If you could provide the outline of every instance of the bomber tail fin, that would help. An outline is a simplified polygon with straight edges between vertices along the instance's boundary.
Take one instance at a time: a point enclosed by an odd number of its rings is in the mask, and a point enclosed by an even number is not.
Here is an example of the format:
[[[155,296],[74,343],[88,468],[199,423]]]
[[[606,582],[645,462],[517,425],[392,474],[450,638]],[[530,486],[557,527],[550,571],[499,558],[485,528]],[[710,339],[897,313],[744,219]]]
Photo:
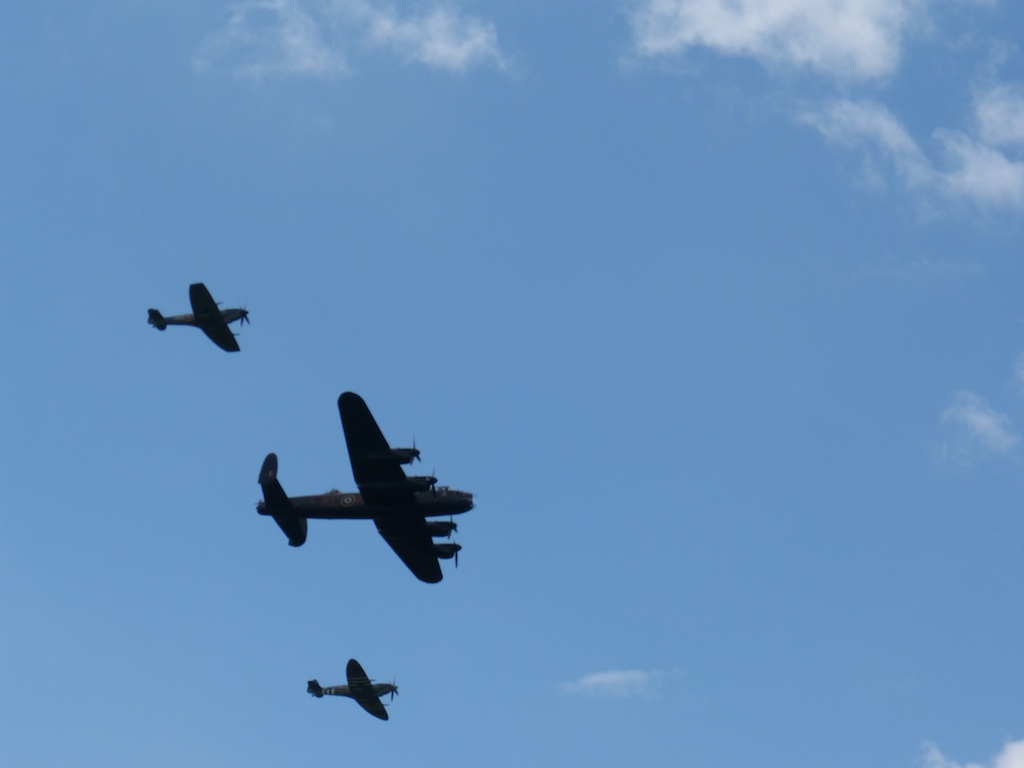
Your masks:
[[[279,507],[290,508],[291,504],[283,488],[277,479],[277,455],[271,452],[266,457],[261,468],[258,481],[263,491],[267,507]]]
[[[308,693],[318,698],[323,697],[324,693],[322,688],[318,682],[319,681],[315,680],[308,681],[307,689],[307,693]]]
[[[290,546],[300,547],[305,541],[307,534],[307,521],[305,517],[293,513],[291,502],[277,478],[277,459],[276,454],[270,452],[265,459],[260,472],[259,480],[265,499],[265,506],[281,529],[288,537]]]
[[[167,325],[163,316],[158,310],[152,308],[148,310],[148,323],[156,327],[157,329],[162,331],[166,329]]]

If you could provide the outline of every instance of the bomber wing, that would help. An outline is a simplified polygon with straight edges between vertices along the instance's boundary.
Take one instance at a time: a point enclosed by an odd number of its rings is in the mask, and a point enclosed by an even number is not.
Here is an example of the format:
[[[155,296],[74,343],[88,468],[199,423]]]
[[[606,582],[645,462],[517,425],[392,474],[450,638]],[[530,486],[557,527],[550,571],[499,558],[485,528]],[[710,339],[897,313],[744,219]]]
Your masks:
[[[383,720],[389,719],[386,709],[378,697],[374,695],[372,683],[359,663],[354,659],[350,659],[347,666],[347,676],[350,693],[359,705],[372,715]]]
[[[441,581],[443,577],[432,538],[426,526],[425,517],[413,513],[399,516],[390,515],[386,518],[375,518],[375,523],[380,534],[398,556],[419,580],[429,583],[436,583]]]
[[[355,393],[346,392],[339,396],[338,405],[354,478],[365,501],[371,505],[404,506],[415,507],[414,491],[406,482],[406,476],[398,460],[390,456],[390,447],[363,399]]]
[[[189,294],[192,307],[199,328],[218,346],[226,351],[232,352],[240,350],[237,340],[227,324],[221,318],[221,311],[203,282],[189,285]]]
[[[367,505],[390,507],[389,513],[374,517],[378,531],[397,555],[420,580],[435,584],[443,579],[435,547],[424,516],[418,513],[414,491],[401,467],[401,459],[395,456],[364,401],[358,394],[346,392],[339,397],[338,405],[355,480]],[[395,507],[409,511],[396,511]]]

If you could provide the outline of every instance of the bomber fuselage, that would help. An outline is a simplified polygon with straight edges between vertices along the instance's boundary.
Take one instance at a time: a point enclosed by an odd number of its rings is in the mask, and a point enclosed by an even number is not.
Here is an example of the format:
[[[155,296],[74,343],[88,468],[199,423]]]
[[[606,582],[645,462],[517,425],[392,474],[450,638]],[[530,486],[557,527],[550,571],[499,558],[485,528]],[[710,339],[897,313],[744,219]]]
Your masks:
[[[267,515],[286,513],[313,519],[372,519],[394,514],[414,513],[423,517],[446,516],[467,512],[474,507],[472,494],[442,486],[432,490],[413,493],[415,505],[397,505],[367,504],[361,494],[335,491],[317,495],[289,497],[290,508],[268,508],[264,501],[257,502],[257,510],[260,514]]]

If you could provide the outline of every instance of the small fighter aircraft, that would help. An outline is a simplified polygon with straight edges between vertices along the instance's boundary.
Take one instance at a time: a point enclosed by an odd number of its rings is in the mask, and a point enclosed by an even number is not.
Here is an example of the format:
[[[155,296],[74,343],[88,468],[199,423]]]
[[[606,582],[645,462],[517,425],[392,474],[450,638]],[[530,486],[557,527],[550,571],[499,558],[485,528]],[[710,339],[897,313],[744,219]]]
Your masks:
[[[345,696],[353,699],[364,709],[372,715],[383,720],[389,719],[385,706],[379,699],[383,696],[390,693],[392,701],[399,688],[393,683],[375,683],[369,679],[360,664],[354,659],[350,659],[347,665],[347,685],[323,687],[314,679],[308,682],[307,692],[320,699],[325,695]]]
[[[450,537],[458,528],[453,521],[427,521],[427,517],[450,516],[468,511],[474,507],[472,494],[437,485],[434,476],[406,476],[401,467],[420,457],[417,448],[390,448],[363,399],[355,393],[345,392],[339,397],[338,405],[353,472],[360,493],[345,493],[334,490],[322,495],[288,497],[277,479],[277,455],[271,452],[265,459],[258,478],[265,499],[256,506],[259,514],[272,516],[289,540],[291,546],[300,547],[307,538],[307,519],[372,519],[381,535],[417,578],[428,583],[437,583],[443,578],[438,559],[456,558],[461,546],[453,542],[435,543],[433,537]]]
[[[188,286],[193,313],[187,314],[165,317],[156,309],[148,309],[148,323],[162,331],[169,325],[186,325],[198,327],[218,346],[226,351],[232,352],[240,350],[236,337],[227,325],[238,320],[242,326],[248,321],[248,311],[243,308],[236,308],[221,310],[203,283],[195,283]]]

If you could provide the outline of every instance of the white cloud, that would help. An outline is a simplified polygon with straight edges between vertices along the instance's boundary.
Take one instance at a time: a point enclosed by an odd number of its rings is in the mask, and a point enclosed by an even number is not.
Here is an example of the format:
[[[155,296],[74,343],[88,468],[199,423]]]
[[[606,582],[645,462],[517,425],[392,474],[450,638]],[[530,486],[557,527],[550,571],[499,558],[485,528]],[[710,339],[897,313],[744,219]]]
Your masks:
[[[894,72],[899,63],[903,36],[925,6],[928,0],[644,0],[631,18],[636,50],[644,56],[675,55],[697,46],[711,48],[725,55],[750,57],[767,64],[781,63],[844,79],[863,80],[886,76]]]
[[[854,83],[888,78],[897,72],[907,39],[913,32],[931,31],[930,12],[943,5],[995,7],[993,0],[637,0],[631,20],[635,52],[646,57],[678,56],[701,46],[722,55],[748,57],[766,66],[781,65],[803,69],[843,82],[847,88]],[[836,99],[801,115],[802,121],[815,127],[828,141],[865,151],[865,177],[871,186],[884,186],[888,175],[913,192],[983,208],[1024,209],[1024,160],[1012,153],[1024,147],[1024,87],[995,85],[975,93],[972,131],[934,130],[930,146],[922,147],[888,108],[874,100]]]
[[[348,57],[355,51],[367,48],[386,48],[396,52],[406,60],[453,72],[463,72],[474,66],[490,64],[504,70],[505,66],[494,24],[461,14],[448,4],[430,7],[420,14],[403,16],[395,7],[365,0],[244,0],[230,8],[230,16],[225,29],[209,36],[194,59],[197,68],[204,69],[223,63],[237,75],[258,80],[269,75],[300,75],[316,77],[332,77],[349,72]]]
[[[1024,209],[1024,163],[1010,158],[1000,150],[962,132],[943,129],[936,130],[933,135],[940,150],[940,161],[931,160],[894,115],[884,106],[876,102],[838,99],[798,115],[801,121],[814,127],[829,141],[850,148],[861,148],[872,158],[878,156],[892,167],[896,175],[909,190],[932,192],[952,201],[966,201],[983,208],[999,208]]]
[[[1024,163],[1011,160],[996,148],[980,143],[960,132],[938,130],[935,135],[943,147],[951,165],[941,176],[941,182],[950,197],[968,199],[985,206],[1003,206],[1015,208],[1024,208]]]
[[[588,674],[575,681],[564,683],[559,687],[564,693],[608,696],[617,697],[649,696],[656,693],[664,676],[662,672],[654,671],[628,670],[614,670]]]
[[[362,4],[369,25],[368,40],[374,44],[395,49],[407,59],[450,71],[462,71],[478,63],[491,62],[502,70],[506,67],[500,51],[494,25],[474,18],[461,17],[450,9],[438,7],[422,15],[405,19],[399,18],[393,9],[377,10],[368,4]]]
[[[1012,431],[1008,417],[992,409],[978,395],[968,392],[960,392],[955,395],[953,401],[942,414],[943,421],[954,424],[961,428],[970,441],[988,451],[999,454],[1008,454],[1020,441],[1020,436]]]
[[[991,768],[1024,768],[1024,740],[1007,742],[1000,753],[990,762]],[[926,744],[923,762],[924,768],[985,768],[981,763],[969,763],[961,764],[945,756],[932,744]]]
[[[241,76],[256,79],[272,74],[307,75],[326,77],[342,74],[348,69],[344,53],[325,39],[319,23],[294,0],[251,0],[232,7],[226,29],[208,37],[195,59],[195,65],[201,69],[211,67],[217,60],[237,56],[240,60],[234,66],[235,73]]]
[[[829,102],[817,110],[806,111],[799,116],[802,121],[818,129],[827,140],[850,148],[865,144],[881,152],[892,164],[908,186],[915,188],[934,183],[934,171],[930,163],[913,139],[895,116],[883,105],[870,101],[854,101],[843,99]]]
[[[989,89],[978,95],[975,102],[975,111],[981,138],[991,145],[1024,145],[1024,89],[1007,85],[1000,85]]]

